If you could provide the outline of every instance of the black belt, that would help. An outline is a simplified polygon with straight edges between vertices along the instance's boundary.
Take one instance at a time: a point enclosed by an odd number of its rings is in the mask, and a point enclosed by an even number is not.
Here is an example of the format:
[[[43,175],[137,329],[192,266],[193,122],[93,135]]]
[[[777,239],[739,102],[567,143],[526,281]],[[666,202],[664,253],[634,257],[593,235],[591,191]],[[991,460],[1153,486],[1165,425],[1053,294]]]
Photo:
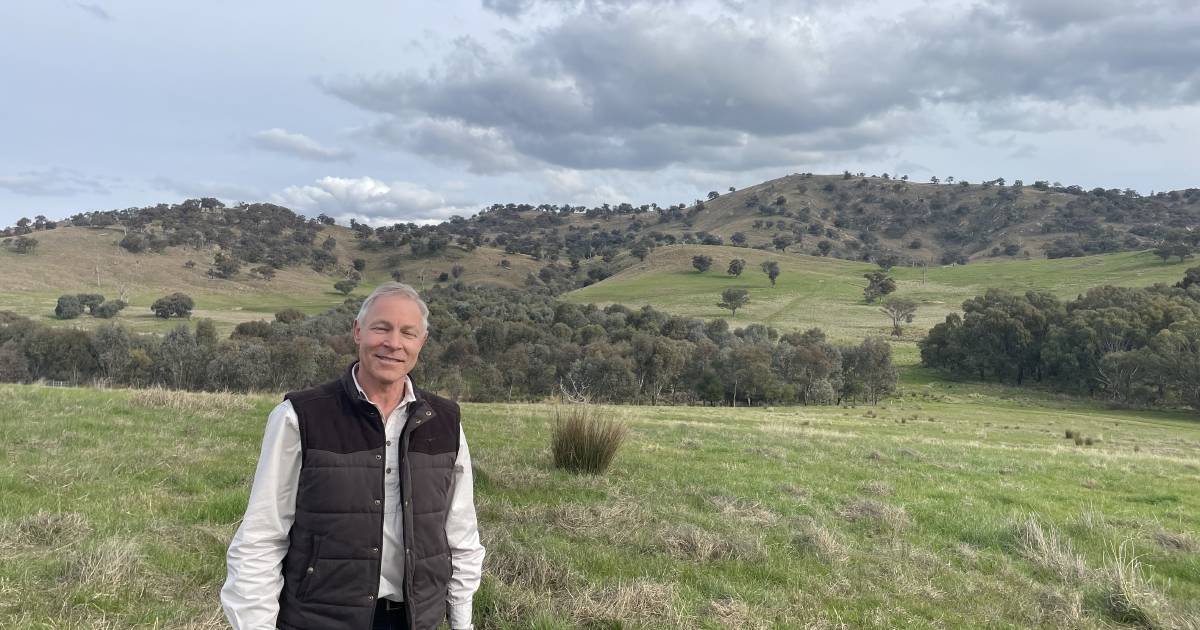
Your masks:
[[[377,600],[377,611],[403,611],[405,608],[405,603],[383,598]]]

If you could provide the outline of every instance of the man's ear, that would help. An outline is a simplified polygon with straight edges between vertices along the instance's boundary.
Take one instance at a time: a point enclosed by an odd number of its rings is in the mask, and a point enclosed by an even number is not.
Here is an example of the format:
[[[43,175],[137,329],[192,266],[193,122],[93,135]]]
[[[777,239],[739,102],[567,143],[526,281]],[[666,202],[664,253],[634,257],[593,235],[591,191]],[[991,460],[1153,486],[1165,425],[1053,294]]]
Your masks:
[[[352,320],[352,338],[356,345],[359,343],[360,330],[357,319]]]

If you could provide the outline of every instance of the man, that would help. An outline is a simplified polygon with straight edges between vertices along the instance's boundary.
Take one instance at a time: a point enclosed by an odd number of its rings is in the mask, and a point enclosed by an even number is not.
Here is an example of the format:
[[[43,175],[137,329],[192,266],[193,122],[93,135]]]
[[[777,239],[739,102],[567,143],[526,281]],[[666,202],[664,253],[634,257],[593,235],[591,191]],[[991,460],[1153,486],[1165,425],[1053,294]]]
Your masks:
[[[415,388],[409,377],[428,335],[428,309],[415,290],[399,282],[381,285],[364,302],[351,328],[359,358],[340,379],[305,391],[289,393],[270,415],[245,517],[228,550],[228,576],[220,596],[227,618],[236,630],[267,628],[290,630],[431,630],[448,616],[452,630],[471,629],[472,597],[479,584],[484,553],[477,531],[470,458],[456,403]]]

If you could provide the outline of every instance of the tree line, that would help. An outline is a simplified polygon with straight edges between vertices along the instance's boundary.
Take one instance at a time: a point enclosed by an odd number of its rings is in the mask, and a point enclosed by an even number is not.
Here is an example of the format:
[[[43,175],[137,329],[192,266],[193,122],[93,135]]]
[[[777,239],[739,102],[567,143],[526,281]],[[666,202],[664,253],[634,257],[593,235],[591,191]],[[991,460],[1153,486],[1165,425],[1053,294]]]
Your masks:
[[[413,376],[419,384],[466,401],[525,401],[560,397],[618,403],[743,405],[840,403],[850,401],[875,402],[895,390],[896,374],[888,342],[874,337],[855,345],[832,344],[819,329],[784,334],[759,324],[732,330],[724,319],[707,321],[670,315],[647,307],[577,305],[556,301],[550,292],[493,288],[469,288],[459,282],[425,292],[430,308],[431,335]],[[197,390],[282,391],[301,388],[336,377],[354,358],[356,350],[348,330],[362,299],[349,299],[338,307],[311,317],[290,308],[276,314],[274,320],[240,323],[228,338],[220,339],[211,320],[199,320],[194,327],[182,324],[164,336],[135,334],[119,323],[105,323],[93,332],[49,327],[9,312],[0,312],[0,381],[21,382],[44,379],[83,384],[94,382]]]
[[[1101,286],[1065,302],[1049,294],[1033,291],[1021,294],[995,289],[963,302],[963,314],[950,314],[919,343],[923,364],[960,377],[1022,384],[1032,380],[1066,391],[1103,397],[1115,403],[1135,405],[1187,405],[1200,411],[1200,267],[1192,267],[1176,285],[1159,284],[1144,288]]]

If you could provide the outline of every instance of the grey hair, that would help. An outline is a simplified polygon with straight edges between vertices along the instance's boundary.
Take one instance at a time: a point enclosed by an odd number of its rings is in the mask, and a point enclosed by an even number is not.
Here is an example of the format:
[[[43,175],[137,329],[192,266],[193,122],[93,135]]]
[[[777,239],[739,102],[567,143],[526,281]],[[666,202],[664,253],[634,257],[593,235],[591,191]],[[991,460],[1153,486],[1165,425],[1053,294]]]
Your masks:
[[[422,318],[422,326],[425,331],[429,330],[428,320],[429,310],[427,305],[420,297],[417,291],[409,285],[397,282],[387,282],[377,287],[363,302],[355,318],[356,322],[361,326],[371,305],[380,297],[395,295],[406,297],[414,301],[419,308]]]

